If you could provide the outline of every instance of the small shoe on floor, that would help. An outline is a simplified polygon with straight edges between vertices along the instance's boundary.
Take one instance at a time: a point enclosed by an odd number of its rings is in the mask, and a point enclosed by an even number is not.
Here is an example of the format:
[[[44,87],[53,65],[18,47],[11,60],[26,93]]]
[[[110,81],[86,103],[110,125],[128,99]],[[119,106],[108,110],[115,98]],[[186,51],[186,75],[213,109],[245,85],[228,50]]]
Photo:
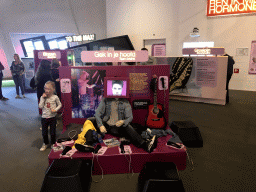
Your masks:
[[[8,98],[2,97],[0,100],[4,101],[9,100]]]
[[[22,98],[18,95],[17,94],[15,98]]]
[[[48,126],[48,131],[50,128],[50,126]],[[42,127],[38,128],[41,130],[42,130]]]
[[[44,142],[42,146],[40,149],[40,151],[45,151],[47,148],[47,146]]]
[[[27,98],[26,97],[23,93],[23,98]]]

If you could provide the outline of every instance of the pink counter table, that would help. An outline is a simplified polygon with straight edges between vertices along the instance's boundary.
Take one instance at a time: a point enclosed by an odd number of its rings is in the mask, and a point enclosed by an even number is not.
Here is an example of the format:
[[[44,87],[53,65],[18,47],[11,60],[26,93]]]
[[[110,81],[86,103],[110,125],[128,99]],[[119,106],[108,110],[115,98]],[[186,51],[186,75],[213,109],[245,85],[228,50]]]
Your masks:
[[[143,167],[146,162],[172,162],[176,164],[178,170],[184,170],[186,167],[186,151],[183,149],[177,149],[166,145],[167,141],[173,136],[168,135],[167,136],[161,137],[158,140],[157,148],[151,153],[146,153],[143,149],[135,147],[132,143],[130,146],[132,151],[131,158],[131,166],[134,173],[139,173]],[[100,167],[101,166],[104,174],[118,174],[129,173],[129,164],[128,160],[130,160],[129,154],[120,154],[118,146],[114,147],[108,148],[106,152],[102,155],[98,155],[98,162],[95,154],[93,162],[94,166],[93,175],[98,175],[102,173]],[[93,159],[93,153],[83,153],[78,151],[72,155],[73,160],[77,158],[86,159]],[[48,154],[49,166],[54,159],[59,159],[62,151],[54,152],[52,149],[49,155]],[[113,135],[106,134],[105,139],[113,138]],[[100,145],[105,146],[105,144],[103,143]],[[63,158],[70,158],[68,157],[60,157]]]

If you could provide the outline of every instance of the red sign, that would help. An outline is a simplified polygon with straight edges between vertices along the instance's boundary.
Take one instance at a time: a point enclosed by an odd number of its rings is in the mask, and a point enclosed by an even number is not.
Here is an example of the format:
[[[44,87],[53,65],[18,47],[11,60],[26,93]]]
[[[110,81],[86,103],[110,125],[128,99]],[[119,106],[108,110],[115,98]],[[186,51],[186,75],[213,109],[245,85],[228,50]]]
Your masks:
[[[234,73],[239,73],[239,69],[238,68],[234,68]]]
[[[235,14],[254,13],[256,12],[256,0],[208,0],[207,11],[207,16],[211,16],[226,15]]]

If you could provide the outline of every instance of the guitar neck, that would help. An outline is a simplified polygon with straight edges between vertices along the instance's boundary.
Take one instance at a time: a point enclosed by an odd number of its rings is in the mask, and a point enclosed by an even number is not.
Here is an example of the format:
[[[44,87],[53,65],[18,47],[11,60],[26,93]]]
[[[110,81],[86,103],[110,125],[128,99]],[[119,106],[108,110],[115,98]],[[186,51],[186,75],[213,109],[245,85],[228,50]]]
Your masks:
[[[154,107],[154,110],[157,110],[157,93],[155,91],[154,95],[154,99],[153,103]]]
[[[154,102],[153,100],[154,110],[156,112],[158,112],[157,103],[157,78],[155,78],[154,91]]]

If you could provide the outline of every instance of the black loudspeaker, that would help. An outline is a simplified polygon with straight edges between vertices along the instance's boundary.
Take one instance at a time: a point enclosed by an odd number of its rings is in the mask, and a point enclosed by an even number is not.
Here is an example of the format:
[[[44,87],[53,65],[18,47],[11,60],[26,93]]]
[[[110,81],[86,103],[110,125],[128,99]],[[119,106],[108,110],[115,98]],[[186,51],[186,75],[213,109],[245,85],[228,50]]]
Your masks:
[[[186,147],[190,147],[192,148],[199,147],[203,147],[203,140],[200,132],[198,127],[191,121],[173,121],[170,126],[173,132],[177,133],[180,139]]]
[[[86,192],[90,190],[91,180],[91,167],[92,163],[91,160],[71,159],[55,159],[50,166],[47,171],[41,188],[41,192]]]
[[[139,192],[155,192],[160,191],[181,192],[185,192],[182,181],[180,179],[178,174],[177,169],[175,164],[170,162],[147,162],[140,173],[138,179],[138,186]]]

